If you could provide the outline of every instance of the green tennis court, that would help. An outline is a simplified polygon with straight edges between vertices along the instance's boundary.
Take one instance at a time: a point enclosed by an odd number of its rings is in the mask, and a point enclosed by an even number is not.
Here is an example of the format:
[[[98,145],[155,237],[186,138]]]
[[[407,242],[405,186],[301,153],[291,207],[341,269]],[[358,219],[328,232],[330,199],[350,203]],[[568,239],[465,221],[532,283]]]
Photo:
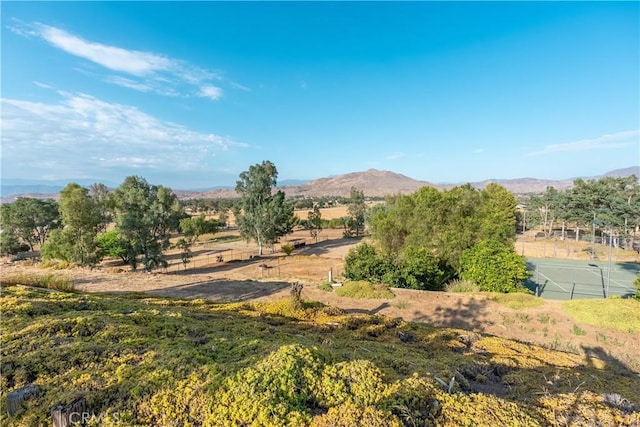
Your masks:
[[[589,298],[605,298],[609,296],[629,297],[635,293],[634,281],[640,269],[640,264],[634,263],[612,263],[610,272],[608,262],[568,260],[541,258],[527,258],[527,265],[532,274],[525,285],[543,298],[563,300]]]

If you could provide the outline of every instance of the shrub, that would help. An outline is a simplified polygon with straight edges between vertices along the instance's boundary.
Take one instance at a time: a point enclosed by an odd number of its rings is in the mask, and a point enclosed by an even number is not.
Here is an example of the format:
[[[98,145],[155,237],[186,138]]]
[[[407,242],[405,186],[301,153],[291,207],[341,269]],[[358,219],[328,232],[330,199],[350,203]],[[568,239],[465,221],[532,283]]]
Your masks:
[[[288,257],[294,251],[295,247],[293,244],[290,243],[288,244],[281,245],[281,249]]]
[[[636,288],[635,298],[639,300],[640,300],[640,272],[639,272],[634,282],[634,284]]]
[[[348,362],[341,362],[334,365],[327,365],[323,370],[319,384],[318,395],[318,401],[322,406],[329,407],[339,405],[343,403],[352,403],[364,405],[376,405],[383,396],[385,389],[382,372],[370,360],[356,360]]]
[[[391,292],[387,286],[374,284],[364,281],[354,281],[345,283],[342,287],[336,288],[335,292],[338,296],[365,299],[390,299],[396,296]]]
[[[372,245],[364,243],[350,250],[345,260],[345,269],[344,276],[352,280],[364,280],[376,283],[384,283],[395,287],[425,290],[441,290],[448,274],[440,268],[439,261],[427,248],[421,247],[417,248],[411,247],[406,249],[399,260],[394,260],[389,256],[381,255]]]
[[[298,345],[287,345],[282,347],[254,366],[245,369],[223,383],[222,387],[215,393],[212,414],[205,424],[213,426],[222,425],[295,425],[308,424],[310,418],[306,413],[306,407],[314,401],[312,391],[317,389],[316,383],[321,371],[321,366],[317,358],[310,350]]]
[[[391,280],[385,282],[397,287],[424,290],[442,290],[443,285],[445,278],[445,274],[439,267],[438,259],[426,248],[410,248],[405,250],[400,261],[397,266],[397,268],[389,269],[385,279],[389,278]]]
[[[465,293],[476,292],[480,291],[480,287],[473,282],[469,280],[460,279],[456,279],[451,281],[445,285],[445,291],[450,292]]]
[[[378,254],[374,246],[366,243],[363,243],[350,250],[345,258],[345,265],[344,276],[352,280],[366,280],[379,283],[388,272],[389,268],[389,263],[382,259]]]
[[[477,283],[482,291],[503,292],[513,292],[522,289],[524,281],[530,274],[526,267],[526,261],[524,257],[517,254],[513,248],[492,240],[486,240],[463,252],[461,259],[461,278]]]
[[[318,289],[323,290],[321,291],[332,292],[333,290],[333,288],[331,284],[327,282],[318,285]]]

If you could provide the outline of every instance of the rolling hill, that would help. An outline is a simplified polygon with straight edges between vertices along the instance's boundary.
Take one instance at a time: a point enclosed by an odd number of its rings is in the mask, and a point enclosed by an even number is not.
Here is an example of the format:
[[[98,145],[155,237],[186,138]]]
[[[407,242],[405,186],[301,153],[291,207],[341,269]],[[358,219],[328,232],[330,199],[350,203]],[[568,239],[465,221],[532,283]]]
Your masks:
[[[438,184],[417,180],[395,172],[370,169],[366,171],[349,173],[310,181],[296,180],[289,180],[283,181],[281,187],[289,197],[302,196],[314,197],[323,196],[349,196],[351,186],[363,190],[366,196],[377,197],[393,194],[410,194],[422,187],[427,186],[442,189],[447,189],[464,183],[446,184]],[[550,180],[526,177],[514,179],[491,179],[470,183],[474,188],[483,188],[490,183],[497,183],[517,194],[543,192],[549,185],[559,189],[572,188],[574,177],[561,180]],[[53,186],[47,187],[48,183],[44,181],[40,184],[32,183],[28,185],[3,183],[1,203],[10,203],[19,196],[23,196],[39,198],[57,198],[60,186]],[[232,187],[192,190],[174,190],[180,199],[204,198],[236,198],[237,194]],[[582,178],[587,179],[597,179],[603,177],[624,177],[634,174],[640,178],[640,166],[633,166],[607,172],[601,175]]]

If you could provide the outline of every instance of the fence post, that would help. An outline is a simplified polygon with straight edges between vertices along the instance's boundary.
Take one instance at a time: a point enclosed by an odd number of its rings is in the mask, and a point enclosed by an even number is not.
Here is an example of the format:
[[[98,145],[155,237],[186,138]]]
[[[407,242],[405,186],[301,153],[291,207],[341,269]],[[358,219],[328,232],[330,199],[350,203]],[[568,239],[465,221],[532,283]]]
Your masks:
[[[570,300],[574,299],[573,298],[574,291],[575,287],[574,272],[573,268],[571,269],[570,270],[570,279],[572,286],[570,294]]]

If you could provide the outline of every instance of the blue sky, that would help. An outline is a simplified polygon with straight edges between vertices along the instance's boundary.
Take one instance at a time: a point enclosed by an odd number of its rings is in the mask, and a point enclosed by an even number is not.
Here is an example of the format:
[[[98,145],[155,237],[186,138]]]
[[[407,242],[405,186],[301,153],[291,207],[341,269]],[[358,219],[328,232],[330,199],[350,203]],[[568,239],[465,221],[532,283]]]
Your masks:
[[[640,4],[636,2],[469,2],[348,3],[70,2],[1,2],[2,178],[97,180],[117,183],[130,174],[145,176],[150,182],[183,189],[233,185],[240,172],[267,158],[277,165],[280,179],[309,179],[375,168],[433,182],[461,182],[495,178],[533,177],[554,179],[594,175],[640,163]]]

